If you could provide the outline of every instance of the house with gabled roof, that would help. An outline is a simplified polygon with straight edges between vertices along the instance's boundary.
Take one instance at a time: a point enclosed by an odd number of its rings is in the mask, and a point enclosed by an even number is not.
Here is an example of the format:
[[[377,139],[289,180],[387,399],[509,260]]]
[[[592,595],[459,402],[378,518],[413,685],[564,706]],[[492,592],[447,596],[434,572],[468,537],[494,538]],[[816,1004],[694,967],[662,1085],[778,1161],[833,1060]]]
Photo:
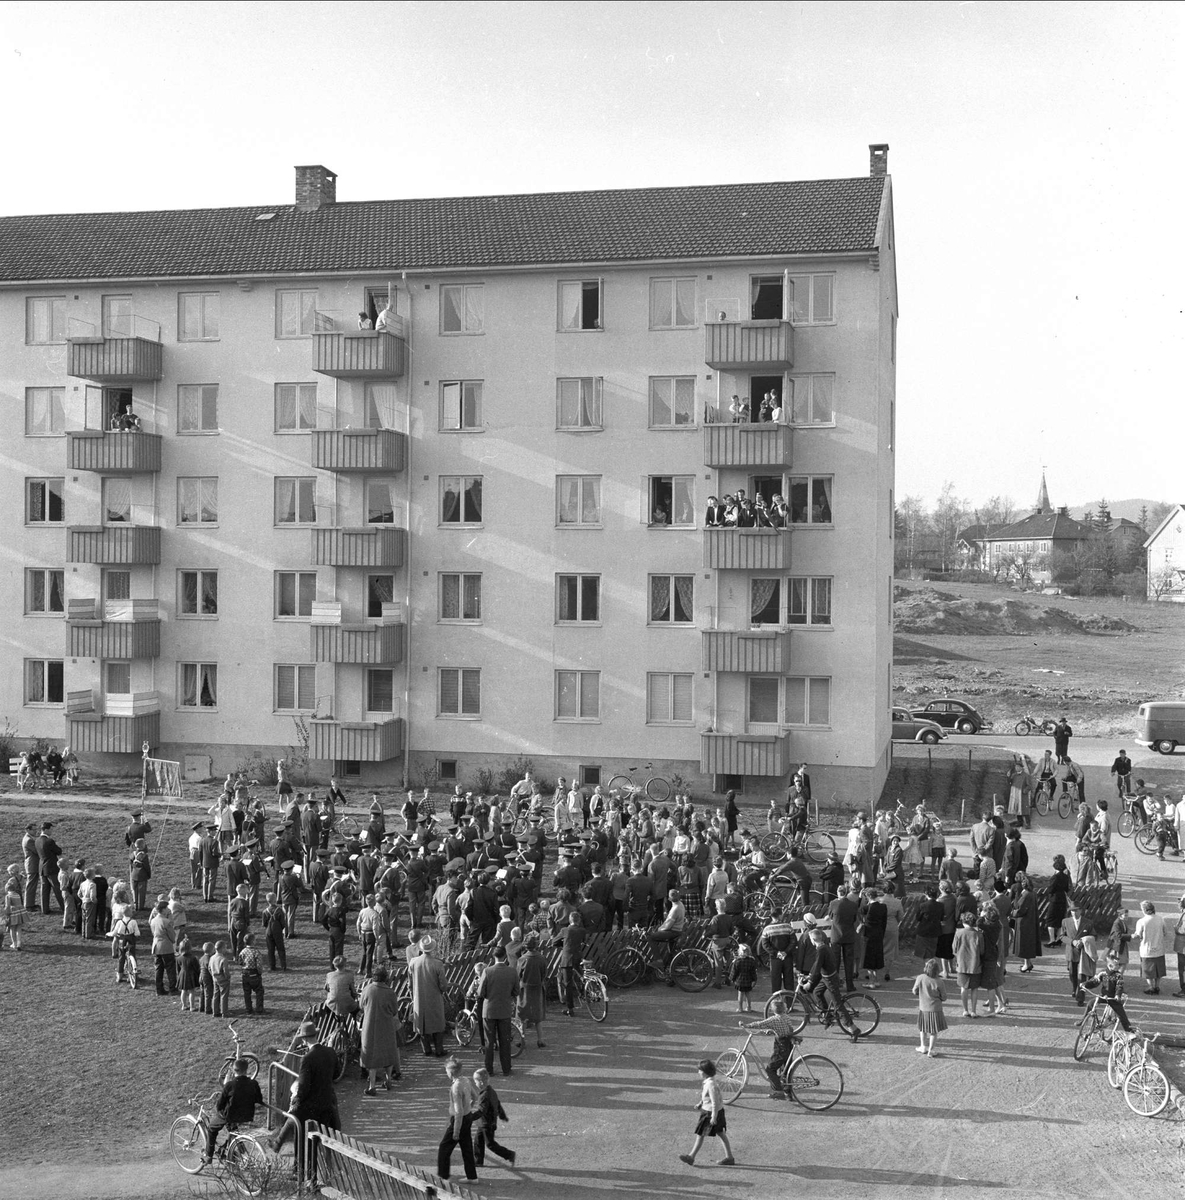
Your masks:
[[[1143,543],[1145,553],[1148,584],[1147,600],[1180,603],[1185,603],[1185,503],[1174,506]]]

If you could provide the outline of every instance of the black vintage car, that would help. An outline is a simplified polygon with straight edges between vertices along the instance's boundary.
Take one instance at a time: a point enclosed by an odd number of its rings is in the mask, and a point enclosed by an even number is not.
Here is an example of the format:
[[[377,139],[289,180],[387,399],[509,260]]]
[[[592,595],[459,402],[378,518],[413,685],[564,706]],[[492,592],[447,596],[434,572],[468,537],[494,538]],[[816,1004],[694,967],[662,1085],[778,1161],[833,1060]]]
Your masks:
[[[992,723],[988,721],[973,707],[965,701],[949,697],[940,697],[929,702],[925,707],[909,710],[913,717],[933,722],[944,728],[956,731],[963,734],[972,734],[991,729]]]

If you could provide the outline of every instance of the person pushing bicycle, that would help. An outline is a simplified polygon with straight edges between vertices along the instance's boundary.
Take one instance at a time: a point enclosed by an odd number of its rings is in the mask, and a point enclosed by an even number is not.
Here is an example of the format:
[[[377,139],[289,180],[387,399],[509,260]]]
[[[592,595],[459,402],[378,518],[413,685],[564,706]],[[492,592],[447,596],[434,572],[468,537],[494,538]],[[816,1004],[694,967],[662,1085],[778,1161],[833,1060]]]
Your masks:
[[[782,1070],[793,1051],[794,1046],[803,1040],[795,1035],[793,1018],[788,1015],[786,1003],[780,996],[772,1000],[773,1016],[760,1021],[737,1022],[741,1028],[771,1032],[775,1038],[769,1059],[764,1069],[771,1086],[769,1098],[786,1099],[786,1094],[780,1077]]]

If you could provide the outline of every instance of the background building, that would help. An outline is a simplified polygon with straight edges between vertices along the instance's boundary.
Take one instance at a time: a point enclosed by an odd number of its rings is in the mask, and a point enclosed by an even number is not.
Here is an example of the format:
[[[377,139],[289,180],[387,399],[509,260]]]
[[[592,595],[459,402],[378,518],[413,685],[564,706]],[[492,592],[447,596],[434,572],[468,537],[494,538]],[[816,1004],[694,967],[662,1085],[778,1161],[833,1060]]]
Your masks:
[[[801,760],[811,764],[816,787],[870,799],[878,793],[889,762],[896,278],[887,146],[873,146],[866,178],[564,194],[338,203],[332,171],[298,166],[295,204],[213,210],[0,219],[0,394],[11,432],[0,492],[10,521],[5,622],[0,707],[24,736],[66,741],[83,755],[138,754],[143,741],[200,775],[306,744],[313,768],[387,781],[463,778],[530,756],[541,773],[598,781],[632,765],[682,777],[694,787],[776,788]],[[786,497],[793,519],[788,529],[705,529],[707,498],[739,490]],[[729,397],[775,394],[780,420],[732,424]],[[130,409],[141,429],[112,430]]]
[[[1143,544],[1146,560],[1149,600],[1185,603],[1185,505],[1176,504]]]

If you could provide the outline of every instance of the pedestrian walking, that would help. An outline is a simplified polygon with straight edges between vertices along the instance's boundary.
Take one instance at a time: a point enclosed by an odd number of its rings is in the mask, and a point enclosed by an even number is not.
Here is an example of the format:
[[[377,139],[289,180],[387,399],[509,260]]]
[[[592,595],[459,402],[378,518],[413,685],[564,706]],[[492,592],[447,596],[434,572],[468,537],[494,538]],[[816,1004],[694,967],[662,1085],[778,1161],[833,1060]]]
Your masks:
[[[931,1057],[937,1057],[934,1049],[937,1035],[948,1028],[942,1005],[946,998],[946,993],[938,977],[942,966],[938,958],[930,958],[925,963],[922,973],[917,976],[912,987],[912,993],[917,996],[919,1006],[917,1024],[919,1032],[919,1045],[916,1050]]]
[[[437,1165],[437,1175],[444,1180],[450,1178],[452,1153],[459,1145],[467,1181],[473,1182],[478,1179],[472,1141],[472,1128],[478,1105],[478,1096],[471,1080],[464,1075],[461,1061],[451,1056],[445,1063],[446,1074],[450,1082],[449,1101],[449,1121],[438,1148]]]
[[[1164,920],[1157,914],[1154,903],[1143,900],[1140,906],[1143,914],[1135,927],[1133,938],[1139,941],[1139,950],[1142,971],[1145,981],[1144,994],[1160,995],[1160,979],[1166,975],[1165,955],[1166,943]]]
[[[680,1160],[690,1166],[694,1166],[696,1157],[702,1148],[706,1137],[718,1137],[724,1147],[725,1157],[718,1161],[718,1165],[734,1165],[735,1161],[727,1134],[727,1123],[722,1093],[716,1078],[716,1066],[710,1059],[702,1059],[698,1065],[699,1074],[702,1081],[701,1097],[695,1108],[700,1114],[695,1130],[695,1140],[690,1154],[679,1155]]]
[[[396,1079],[401,1078],[401,1063],[398,1046],[397,1031],[399,1016],[398,1002],[389,984],[389,975],[385,966],[378,966],[374,971],[360,998],[362,1013],[360,1065],[369,1075],[365,1095],[375,1095],[380,1073],[385,1090],[390,1090],[392,1073]]]
[[[515,1166],[516,1152],[505,1147],[496,1140],[498,1120],[510,1121],[495,1090],[491,1084],[488,1070],[480,1068],[474,1072],[473,1081],[477,1094],[478,1107],[474,1123],[476,1134],[474,1141],[474,1154],[476,1166],[483,1167],[486,1148]]]

